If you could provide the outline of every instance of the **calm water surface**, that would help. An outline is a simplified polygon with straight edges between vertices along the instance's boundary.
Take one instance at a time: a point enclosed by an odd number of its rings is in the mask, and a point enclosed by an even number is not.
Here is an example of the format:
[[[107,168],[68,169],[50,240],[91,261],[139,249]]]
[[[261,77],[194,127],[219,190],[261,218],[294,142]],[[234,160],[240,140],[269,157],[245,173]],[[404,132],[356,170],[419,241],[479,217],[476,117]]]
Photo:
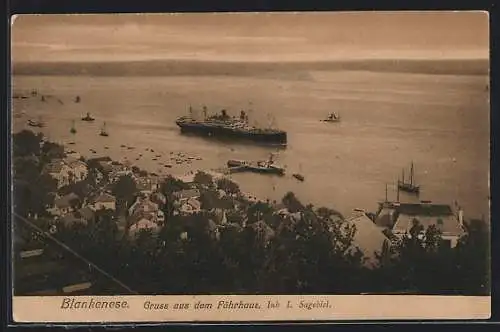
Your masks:
[[[389,188],[389,199],[395,198],[395,183],[403,168],[415,162],[416,180],[421,186],[420,199],[452,204],[456,199],[464,208],[467,217],[489,216],[489,103],[486,88],[487,76],[438,75],[352,71],[309,72],[305,75],[270,78],[224,76],[206,77],[115,77],[15,76],[13,82],[13,93],[26,93],[36,88],[40,93],[53,96],[42,102],[40,97],[14,100],[13,131],[25,128],[27,119],[41,116],[47,125],[42,131],[51,139],[63,143],[75,141],[73,148],[84,155],[107,155],[120,160],[125,158],[151,171],[181,175],[191,170],[223,167],[228,159],[263,159],[276,149],[209,140],[181,135],[174,122],[177,117],[186,114],[189,103],[197,108],[204,104],[214,111],[224,107],[235,114],[242,108],[251,109],[250,118],[260,125],[268,125],[274,117],[274,125],[288,131],[289,146],[277,154],[277,162],[286,166],[289,174],[283,178],[252,174],[231,175],[244,190],[265,198],[279,199],[288,191],[294,191],[305,202],[332,207],[348,215],[353,208],[375,210],[377,201],[384,199],[386,183]],[[203,158],[188,164],[180,164],[168,169],[161,166],[176,152]],[[321,119],[333,110],[340,113],[343,122],[337,124],[321,123]],[[79,120],[88,110],[96,119],[95,123],[85,123]],[[98,132],[105,120],[110,137],[99,137]],[[290,175],[295,172],[301,172],[307,180],[299,182]],[[70,134],[71,121],[76,120],[77,135]],[[402,194],[402,201],[416,200]],[[81,97],[81,103],[73,102],[77,94]],[[130,150],[120,145],[134,146]]]

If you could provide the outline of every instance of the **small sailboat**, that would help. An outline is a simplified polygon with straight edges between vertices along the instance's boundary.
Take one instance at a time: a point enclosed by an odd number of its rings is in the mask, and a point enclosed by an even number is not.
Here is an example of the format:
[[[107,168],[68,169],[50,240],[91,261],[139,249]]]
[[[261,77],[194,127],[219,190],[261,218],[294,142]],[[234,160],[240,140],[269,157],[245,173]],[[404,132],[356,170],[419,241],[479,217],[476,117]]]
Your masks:
[[[75,127],[75,122],[73,119],[71,129],[70,128],[70,133],[75,134],[77,131]]]
[[[406,182],[405,179],[404,169],[403,168],[402,176],[402,180],[398,180],[398,188],[402,191],[406,191],[404,192],[419,194],[420,190],[420,186],[415,184],[414,181],[414,166],[412,161],[410,171],[410,177],[409,182]]]
[[[109,135],[106,129],[106,124],[104,121],[102,128],[101,126],[100,136],[105,136],[105,137],[109,136]]]
[[[95,120],[93,117],[92,118],[89,112],[87,112],[86,116],[82,118],[82,121],[86,121],[91,122]]]
[[[322,120],[324,122],[338,122],[340,121],[340,117],[338,113],[337,112],[333,112],[329,114],[327,118]]]

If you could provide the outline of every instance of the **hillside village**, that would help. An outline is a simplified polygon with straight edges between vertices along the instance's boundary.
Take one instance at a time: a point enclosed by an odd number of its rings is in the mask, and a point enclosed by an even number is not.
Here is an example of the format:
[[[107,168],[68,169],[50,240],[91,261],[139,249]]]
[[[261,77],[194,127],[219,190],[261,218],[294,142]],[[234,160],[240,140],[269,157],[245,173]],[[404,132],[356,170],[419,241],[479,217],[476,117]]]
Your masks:
[[[287,193],[280,202],[260,199],[241,191],[236,183],[218,173],[198,171],[189,173],[181,180],[172,176],[163,177],[140,169],[132,165],[114,161],[108,158],[85,159],[77,153],[28,132],[20,132],[17,137],[18,146],[14,148],[14,187],[14,210],[18,217],[30,220],[46,233],[63,240],[79,229],[105,230],[106,235],[93,235],[106,241],[127,242],[134,247],[147,236],[156,244],[166,246],[166,237],[177,244],[202,239],[225,246],[229,236],[235,238],[252,234],[252,246],[258,245],[264,252],[280,250],[276,245],[291,234],[295,242],[329,239],[334,247],[334,254],[359,262],[358,271],[379,271],[383,266],[382,261],[391,261],[402,255],[401,246],[408,243],[420,243],[424,251],[432,245],[441,250],[453,250],[467,234],[462,209],[425,202],[414,204],[399,202],[380,202],[377,213],[370,213],[360,210],[347,217],[330,208],[303,205],[293,193]],[[18,241],[21,245],[20,256],[32,261],[38,256],[43,257],[43,250],[27,245],[30,241],[29,237]],[[428,242],[439,237],[438,243]],[[250,247],[237,250],[256,250]],[[37,200],[31,206],[30,199]],[[233,262],[238,265],[244,262]]]

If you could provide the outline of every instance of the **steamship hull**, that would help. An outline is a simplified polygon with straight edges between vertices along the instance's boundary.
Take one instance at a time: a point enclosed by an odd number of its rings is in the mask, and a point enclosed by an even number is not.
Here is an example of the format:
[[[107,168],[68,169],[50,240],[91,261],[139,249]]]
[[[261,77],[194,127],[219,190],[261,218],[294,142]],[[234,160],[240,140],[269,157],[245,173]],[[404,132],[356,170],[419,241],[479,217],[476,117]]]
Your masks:
[[[177,121],[176,124],[180,127],[181,133],[194,134],[200,136],[216,138],[220,138],[244,140],[267,144],[287,145],[287,134],[283,131],[262,132],[254,131],[246,131],[228,127],[218,126],[209,126],[197,123],[186,123],[181,121]]]

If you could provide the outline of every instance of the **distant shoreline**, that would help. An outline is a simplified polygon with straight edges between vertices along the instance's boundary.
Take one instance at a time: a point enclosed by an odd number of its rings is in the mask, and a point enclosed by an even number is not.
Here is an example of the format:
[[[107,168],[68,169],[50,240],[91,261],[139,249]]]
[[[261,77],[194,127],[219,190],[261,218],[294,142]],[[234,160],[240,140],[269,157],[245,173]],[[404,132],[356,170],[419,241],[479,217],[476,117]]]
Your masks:
[[[51,62],[45,61],[12,63],[12,75],[63,76],[67,75],[88,76],[209,76],[213,75],[236,76],[270,76],[274,73],[310,71],[363,71],[447,75],[489,75],[489,59],[385,59],[349,60],[306,62],[254,62],[179,60],[167,60],[133,61],[99,62]]]

